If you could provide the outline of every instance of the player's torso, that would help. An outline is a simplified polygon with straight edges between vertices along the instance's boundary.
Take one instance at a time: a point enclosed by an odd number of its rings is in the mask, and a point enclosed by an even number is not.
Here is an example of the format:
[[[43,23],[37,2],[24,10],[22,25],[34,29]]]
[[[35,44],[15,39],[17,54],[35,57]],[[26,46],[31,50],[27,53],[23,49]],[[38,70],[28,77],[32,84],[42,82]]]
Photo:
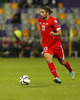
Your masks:
[[[42,20],[39,22],[42,35],[43,34],[51,35],[50,34],[51,31],[55,31],[54,27],[52,25],[52,21],[50,17],[47,21]]]
[[[49,17],[49,19],[47,21],[44,21],[44,20],[40,19],[39,24],[40,24],[40,29],[41,29],[42,42],[43,42],[43,45],[52,45],[53,44],[54,46],[56,39],[59,39],[59,37],[58,36],[53,36],[50,34],[51,31],[56,32],[55,28],[53,27],[53,18],[52,17]],[[53,43],[54,42],[54,43]]]

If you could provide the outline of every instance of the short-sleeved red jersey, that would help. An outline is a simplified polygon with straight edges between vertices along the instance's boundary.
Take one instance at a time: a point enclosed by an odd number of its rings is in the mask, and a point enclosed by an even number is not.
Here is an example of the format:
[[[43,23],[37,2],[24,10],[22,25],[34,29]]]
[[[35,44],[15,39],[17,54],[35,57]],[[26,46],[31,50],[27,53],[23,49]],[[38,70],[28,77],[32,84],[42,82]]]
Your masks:
[[[58,43],[62,44],[61,43],[59,39],[59,36],[54,36],[50,34],[51,31],[55,32],[56,34],[57,30],[61,29],[58,22],[56,18],[49,16],[49,19],[46,21],[45,21],[40,17],[38,20],[40,27],[42,39],[42,46],[45,47],[49,47],[54,46],[55,47]]]

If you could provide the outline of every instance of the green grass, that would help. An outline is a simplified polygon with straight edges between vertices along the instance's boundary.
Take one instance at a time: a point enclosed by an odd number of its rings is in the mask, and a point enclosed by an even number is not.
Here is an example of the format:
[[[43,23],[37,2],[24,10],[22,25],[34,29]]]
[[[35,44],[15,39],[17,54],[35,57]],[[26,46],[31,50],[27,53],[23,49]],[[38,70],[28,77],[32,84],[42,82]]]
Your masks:
[[[44,58],[11,58],[4,58],[6,59],[0,58],[0,100],[80,100],[80,58],[67,58],[68,62],[69,61],[73,68],[75,73],[75,80],[71,80],[69,73],[65,67],[59,64],[59,62],[54,57],[53,62],[54,63],[57,69],[57,71],[62,81],[62,85],[61,83],[60,85],[53,82],[54,77],[52,75],[50,72],[46,62]],[[31,80],[31,82],[28,86],[26,85],[20,85],[19,80],[20,76],[25,75],[25,74],[29,76]]]

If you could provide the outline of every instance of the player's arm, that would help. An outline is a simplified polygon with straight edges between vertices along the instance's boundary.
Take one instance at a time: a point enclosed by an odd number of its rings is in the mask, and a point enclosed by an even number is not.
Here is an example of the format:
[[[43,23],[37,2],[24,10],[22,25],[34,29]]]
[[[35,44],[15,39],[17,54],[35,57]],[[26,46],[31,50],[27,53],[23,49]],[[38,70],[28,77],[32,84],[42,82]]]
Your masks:
[[[42,41],[41,30],[40,31],[40,45],[42,45]],[[40,26],[39,25],[39,27],[40,27]]]
[[[42,45],[42,41],[41,30],[40,33],[40,45]]]
[[[61,36],[62,34],[61,29],[59,25],[59,21],[58,23],[57,19],[53,19],[55,20],[52,20],[52,25],[56,31],[56,32],[51,31],[50,34],[56,36]]]
[[[41,28],[40,30],[40,45],[42,45],[42,39],[41,32]],[[38,24],[40,21],[40,17],[38,20]],[[40,25],[39,26],[40,28]]]
[[[61,28],[59,31],[58,29],[56,33],[55,34],[52,30],[50,33],[52,35],[57,36],[61,36],[62,35]]]

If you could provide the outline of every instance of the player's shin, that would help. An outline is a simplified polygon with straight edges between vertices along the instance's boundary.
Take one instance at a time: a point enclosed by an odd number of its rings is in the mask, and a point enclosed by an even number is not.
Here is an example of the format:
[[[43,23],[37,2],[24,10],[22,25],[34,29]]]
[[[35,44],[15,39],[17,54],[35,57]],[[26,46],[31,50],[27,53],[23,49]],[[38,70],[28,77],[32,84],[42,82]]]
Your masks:
[[[53,63],[48,63],[49,68],[54,77],[58,77],[59,78],[58,74],[57,73],[56,68]]]
[[[71,66],[67,60],[66,61],[66,65],[65,66],[69,71],[70,72],[74,71],[73,70]]]

